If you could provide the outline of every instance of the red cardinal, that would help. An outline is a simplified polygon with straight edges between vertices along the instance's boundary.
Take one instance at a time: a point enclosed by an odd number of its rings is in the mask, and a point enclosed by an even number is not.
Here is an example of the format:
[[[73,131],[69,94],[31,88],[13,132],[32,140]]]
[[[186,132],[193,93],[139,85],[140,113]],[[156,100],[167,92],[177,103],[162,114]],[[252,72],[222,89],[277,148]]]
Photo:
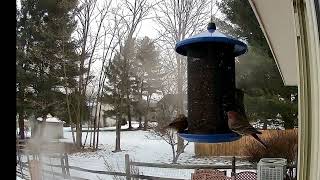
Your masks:
[[[179,134],[180,133],[187,129],[188,127],[187,117],[183,114],[179,114],[167,127],[167,128],[171,128],[176,130]]]
[[[228,118],[228,125],[230,129],[238,134],[243,135],[250,135],[252,136],[258,141],[266,148],[267,148],[267,145],[256,135],[258,134],[262,134],[262,133],[253,127],[246,118],[237,112],[233,111],[229,111],[227,112]]]

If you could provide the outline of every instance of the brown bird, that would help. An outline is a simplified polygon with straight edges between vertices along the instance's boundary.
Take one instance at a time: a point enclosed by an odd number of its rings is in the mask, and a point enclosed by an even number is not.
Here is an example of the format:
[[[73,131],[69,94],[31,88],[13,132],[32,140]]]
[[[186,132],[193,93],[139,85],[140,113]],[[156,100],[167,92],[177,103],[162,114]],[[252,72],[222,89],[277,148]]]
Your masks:
[[[262,133],[253,127],[245,117],[237,112],[233,111],[229,111],[227,112],[228,118],[228,125],[231,130],[240,135],[250,135],[256,139],[258,141],[266,148],[267,148],[267,145],[256,135],[258,134],[262,134]]]
[[[183,114],[179,114],[167,127],[167,128],[171,128],[176,130],[179,134],[180,133],[186,130],[188,127],[187,117]]]

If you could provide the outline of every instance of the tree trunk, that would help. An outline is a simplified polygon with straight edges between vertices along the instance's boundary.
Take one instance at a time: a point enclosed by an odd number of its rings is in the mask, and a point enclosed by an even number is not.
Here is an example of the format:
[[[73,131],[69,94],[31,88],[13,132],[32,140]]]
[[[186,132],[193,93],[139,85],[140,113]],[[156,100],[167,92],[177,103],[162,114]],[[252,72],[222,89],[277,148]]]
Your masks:
[[[89,119],[88,122],[87,127],[88,125],[87,130],[87,131],[83,145],[84,147],[86,143],[88,138],[88,135],[90,131],[90,118],[87,119]],[[90,115],[89,117],[91,117]]]
[[[82,147],[82,141],[81,143],[82,137],[82,133],[81,129],[82,127],[80,123],[78,122],[76,125],[76,145],[79,149],[80,148]]]
[[[73,144],[76,144],[74,132],[74,129],[73,122],[70,122],[71,133],[72,135]]]
[[[173,163],[175,164],[177,161],[176,154],[174,146],[174,144],[171,144],[172,154],[173,155],[172,162]]]
[[[100,120],[100,113],[101,103],[99,103],[99,90],[98,92],[95,106],[94,119],[94,127],[93,142],[93,148],[97,147],[96,146],[96,137],[97,139],[96,132],[97,124]],[[100,86],[99,84],[99,88],[100,90]],[[98,132],[97,133],[98,135]]]
[[[120,144],[120,136],[121,126],[120,117],[118,117],[116,121],[116,143],[115,150],[112,152],[119,152],[121,151]]]
[[[127,109],[128,121],[129,125],[128,129],[132,129],[132,124],[131,123],[132,119],[131,118],[131,112],[130,103],[129,96],[128,92],[129,92],[127,89]]]
[[[96,145],[95,149],[98,150],[99,137],[100,125],[100,114],[99,112],[99,117],[97,130],[97,134]]]
[[[124,91],[127,98],[126,102],[124,103],[127,103],[127,115],[129,123],[129,125],[128,129],[132,129],[131,120],[130,102],[129,95],[129,74],[130,68],[128,56],[130,46],[131,47],[133,32],[134,34],[134,29],[131,29],[128,35],[128,37],[124,47],[123,55],[124,57],[124,73],[125,87]]]
[[[95,148],[96,142],[96,127],[97,119],[95,114],[93,121],[93,135],[92,140],[93,140],[92,144],[93,148]]]
[[[149,108],[150,98],[151,98],[148,94],[147,99],[147,107],[145,116],[144,125],[144,131],[146,131],[148,127],[148,123],[149,113]]]
[[[85,137],[85,139],[83,145],[84,147],[87,141],[88,136],[90,129],[91,120],[93,108],[93,104],[92,106],[90,106],[89,110],[89,114],[87,124],[88,128],[87,126],[87,131]],[[91,102],[91,99],[89,99],[88,102]]]
[[[142,129],[142,117],[144,109],[141,107],[139,107],[139,118],[138,116],[139,120],[138,118],[139,124],[139,125],[138,129]],[[142,98],[143,91],[143,84],[144,86],[143,81],[144,80],[140,79],[141,83],[140,92],[139,98],[139,102],[142,103],[139,105],[143,106],[142,105],[143,96]]]
[[[64,87],[65,87],[66,94],[66,98],[67,108],[68,116],[70,124],[72,136],[73,144],[75,144],[75,138],[72,123],[73,125],[71,114],[70,106],[69,97],[68,98],[69,94],[68,91],[67,82],[66,82]],[[65,64],[63,64],[64,76],[65,79],[67,79]]]
[[[18,114],[19,116],[18,120],[19,130],[19,135],[21,139],[25,139],[25,137],[24,130],[25,132],[24,123],[24,98],[25,100],[24,92],[21,90],[25,90],[24,89],[23,85],[21,88],[20,86],[20,90],[17,94],[19,99],[20,99],[21,103],[21,105],[20,105]]]
[[[147,131],[148,123],[148,116],[147,118],[148,114],[147,112],[147,115],[145,117],[143,129],[145,131]]]
[[[173,159],[172,161],[174,165],[175,163],[176,165],[178,158],[177,154]]]
[[[25,132],[24,125],[24,119],[23,110],[21,107],[21,110],[19,112],[19,117],[18,121],[19,125],[19,133],[20,139],[25,139],[25,137],[24,130]]]
[[[100,125],[101,115],[101,102],[98,107],[97,105],[97,107],[98,113],[97,111],[98,115],[95,115],[98,120],[97,129],[96,141],[96,145],[95,149],[98,149],[99,137],[100,126],[101,124]],[[98,94],[97,100],[98,98],[97,103],[98,105],[98,100],[100,99]]]
[[[90,136],[89,147],[92,147],[92,143],[93,133],[92,125],[90,122]]]
[[[139,112],[139,125],[138,129],[141,129],[142,127],[142,116]]]

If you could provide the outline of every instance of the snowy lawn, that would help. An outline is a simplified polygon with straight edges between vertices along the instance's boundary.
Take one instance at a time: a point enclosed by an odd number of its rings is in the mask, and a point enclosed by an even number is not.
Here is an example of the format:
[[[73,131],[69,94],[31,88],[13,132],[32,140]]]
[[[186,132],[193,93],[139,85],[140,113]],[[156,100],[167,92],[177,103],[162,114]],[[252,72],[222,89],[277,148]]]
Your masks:
[[[115,148],[115,131],[109,131],[114,130],[114,126],[108,128],[101,128],[99,135],[99,150],[94,152],[81,152],[68,155],[70,165],[84,168],[92,170],[110,171],[125,172],[125,161],[124,163],[125,154],[129,154],[131,160],[141,162],[164,163],[171,163],[172,157],[171,147],[163,140],[154,136],[150,132],[141,130],[129,131],[121,131],[121,152],[116,153],[112,152]],[[190,143],[186,148],[184,153],[180,155],[178,163],[183,164],[203,164],[222,165],[231,164],[230,160],[227,160],[222,157],[216,158],[194,158],[194,144]],[[159,168],[139,167],[140,174],[162,177],[172,178],[191,179],[191,173],[195,170],[173,169]],[[70,170],[71,176],[75,176],[94,180],[99,179],[108,179],[112,180],[112,176],[82,172],[73,170]],[[64,127],[64,136],[66,138],[59,141],[68,142],[72,142],[72,136],[70,127]],[[55,162],[51,159],[47,159],[46,161],[57,165],[60,161]],[[85,138],[87,132],[83,132],[83,143]],[[237,162],[237,164],[249,164],[245,162]],[[228,170],[226,174],[230,176],[231,170]],[[137,127],[138,123],[133,123],[133,127]],[[122,129],[127,129],[127,125],[122,127]],[[89,140],[90,134],[89,132],[87,144]]]
[[[131,160],[142,162],[165,163],[171,163],[172,155],[170,146],[166,142],[159,138],[153,136],[147,131],[137,130],[139,131],[121,131],[121,152],[116,153],[112,152],[115,148],[115,131],[103,131],[104,130],[110,130],[115,128],[111,127],[109,128],[101,128],[101,132],[99,134],[99,150],[95,152],[76,153],[69,155],[69,164],[75,166],[97,170],[109,170],[105,164],[106,161],[111,166],[113,171],[125,172],[124,160],[125,154],[129,154]],[[163,177],[180,178],[190,179],[190,175],[193,170],[183,170],[169,169],[149,168],[139,167],[139,172],[145,175],[150,175]],[[187,147],[185,153],[181,154],[179,161],[179,163],[187,163],[194,159],[194,147],[192,142]],[[64,139],[61,141],[68,142],[72,142],[72,136],[69,128],[64,128]],[[91,174],[90,179],[96,178]],[[122,126],[123,130],[128,126]],[[85,131],[82,136],[85,137],[86,133]],[[137,127],[137,124],[133,124],[134,127]],[[100,174],[98,176],[104,179]]]

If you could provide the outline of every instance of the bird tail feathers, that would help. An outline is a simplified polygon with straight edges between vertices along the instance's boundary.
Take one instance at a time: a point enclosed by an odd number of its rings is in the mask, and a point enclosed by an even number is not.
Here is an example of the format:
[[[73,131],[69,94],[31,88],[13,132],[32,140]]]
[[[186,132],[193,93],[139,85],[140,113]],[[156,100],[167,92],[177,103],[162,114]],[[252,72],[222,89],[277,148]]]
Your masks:
[[[267,146],[256,134],[252,134],[253,137],[264,146],[264,148],[268,149],[267,148]]]

